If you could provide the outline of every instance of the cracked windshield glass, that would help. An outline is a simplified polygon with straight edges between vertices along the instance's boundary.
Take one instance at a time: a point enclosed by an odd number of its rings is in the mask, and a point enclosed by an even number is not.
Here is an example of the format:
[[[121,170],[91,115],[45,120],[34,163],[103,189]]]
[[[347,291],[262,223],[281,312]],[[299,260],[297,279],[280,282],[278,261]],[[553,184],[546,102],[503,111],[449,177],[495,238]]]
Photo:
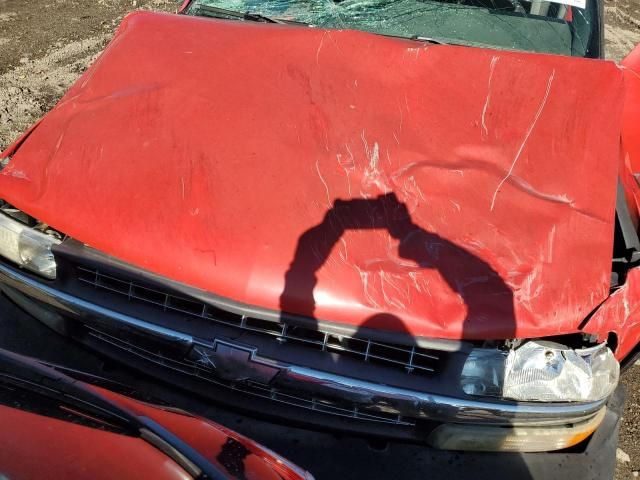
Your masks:
[[[555,1],[531,0],[332,0],[194,0],[189,9],[188,14],[226,18],[233,18],[229,13],[237,12],[252,14],[278,20],[302,22],[313,26],[336,29],[356,29],[384,35],[404,37],[419,37],[436,42],[588,57],[591,38],[597,31],[597,27],[592,20],[596,18],[597,1],[591,0],[559,0]],[[218,9],[231,10],[227,14]],[[253,17],[258,20],[265,18]]]

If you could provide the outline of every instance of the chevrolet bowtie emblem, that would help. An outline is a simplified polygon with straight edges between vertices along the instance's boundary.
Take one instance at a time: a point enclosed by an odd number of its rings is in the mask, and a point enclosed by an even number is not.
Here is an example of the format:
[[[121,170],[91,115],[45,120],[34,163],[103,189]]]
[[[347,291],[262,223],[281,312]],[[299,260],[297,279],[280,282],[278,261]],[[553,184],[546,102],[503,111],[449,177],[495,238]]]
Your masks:
[[[193,349],[191,357],[200,365],[202,365],[206,367],[215,369],[216,367],[213,357],[215,353],[206,347],[196,346]]]
[[[271,361],[258,357],[256,347],[240,345],[223,340],[216,339],[211,346],[201,344],[194,346],[187,357],[194,361],[200,366],[215,370],[215,374],[223,379],[236,382],[245,381],[252,381],[268,385],[281,369]]]

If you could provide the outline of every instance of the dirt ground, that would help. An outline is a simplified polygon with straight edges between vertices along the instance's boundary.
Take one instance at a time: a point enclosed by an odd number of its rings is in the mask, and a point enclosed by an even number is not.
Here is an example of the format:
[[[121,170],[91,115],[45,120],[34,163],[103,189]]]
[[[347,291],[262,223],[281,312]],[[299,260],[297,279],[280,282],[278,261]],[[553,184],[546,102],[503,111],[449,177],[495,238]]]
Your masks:
[[[638,478],[638,473],[640,470],[640,366],[636,366],[623,377],[623,383],[627,390],[627,398],[620,437],[618,463],[616,475],[616,480],[634,478]],[[629,461],[627,461],[627,454]]]
[[[0,0],[0,151],[4,149],[15,137],[52,107],[60,97],[106,45],[123,16],[130,11],[138,9],[149,9],[174,12],[179,4],[173,0]]]
[[[179,3],[174,0],[0,0],[0,150],[4,149],[16,136],[54,105],[57,100],[105,46],[122,17],[131,10],[144,9],[175,11]],[[627,403],[621,432],[617,479],[637,478],[640,470],[640,367],[636,366],[622,379],[628,391]],[[640,40],[640,0],[605,0],[605,33],[607,41],[607,57],[620,61]]]
[[[620,60],[636,45],[640,42],[640,0],[605,0],[605,37],[607,42],[606,49],[608,57],[615,60]]]

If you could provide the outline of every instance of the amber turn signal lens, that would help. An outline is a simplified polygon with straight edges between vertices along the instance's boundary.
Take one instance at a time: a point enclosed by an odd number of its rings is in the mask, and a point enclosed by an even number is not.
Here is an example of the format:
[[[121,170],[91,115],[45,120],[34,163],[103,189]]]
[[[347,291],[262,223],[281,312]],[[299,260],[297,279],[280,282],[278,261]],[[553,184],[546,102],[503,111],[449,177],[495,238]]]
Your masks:
[[[589,437],[601,424],[606,414],[606,407],[604,407],[589,420],[579,423],[563,426],[519,427],[481,426],[454,424],[446,424],[438,427],[428,436],[428,443],[435,448],[447,450],[477,451],[540,452],[558,450],[574,446]]]

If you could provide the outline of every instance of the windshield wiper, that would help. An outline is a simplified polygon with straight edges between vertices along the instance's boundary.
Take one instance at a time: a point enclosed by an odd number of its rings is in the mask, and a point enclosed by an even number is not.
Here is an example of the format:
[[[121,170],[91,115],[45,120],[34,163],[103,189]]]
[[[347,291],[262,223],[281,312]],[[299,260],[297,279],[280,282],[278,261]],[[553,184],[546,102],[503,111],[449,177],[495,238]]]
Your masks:
[[[435,44],[440,45],[445,45],[448,43],[434,38],[419,35],[415,35],[409,38],[412,40],[418,41]]]
[[[221,17],[228,17],[237,18],[248,21],[252,21],[268,23],[283,24],[291,24],[308,25],[307,23],[291,20],[285,20],[269,17],[259,13],[247,11],[243,13],[238,11],[205,5],[198,5],[194,10],[194,14],[220,18]]]
[[[401,35],[397,35],[385,33],[381,33],[369,32],[381,36],[406,40],[410,40],[425,43],[429,43],[439,45],[463,45],[435,38],[417,34],[411,36]]]

